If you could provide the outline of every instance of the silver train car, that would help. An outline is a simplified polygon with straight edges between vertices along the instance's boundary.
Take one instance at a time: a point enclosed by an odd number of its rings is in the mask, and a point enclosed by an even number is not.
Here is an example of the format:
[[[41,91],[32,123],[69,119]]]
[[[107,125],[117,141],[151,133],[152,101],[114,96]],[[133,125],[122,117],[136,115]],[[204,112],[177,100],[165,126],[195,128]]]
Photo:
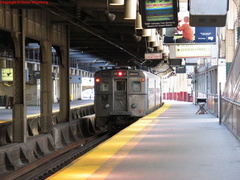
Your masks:
[[[95,103],[96,127],[101,129],[106,128],[111,131],[112,130],[116,130],[124,128],[138,119],[148,114],[158,108],[162,105],[161,84],[159,77],[149,72],[137,69],[133,69],[129,67],[115,67],[112,69],[108,69],[99,71],[95,73],[95,96],[94,105]]]

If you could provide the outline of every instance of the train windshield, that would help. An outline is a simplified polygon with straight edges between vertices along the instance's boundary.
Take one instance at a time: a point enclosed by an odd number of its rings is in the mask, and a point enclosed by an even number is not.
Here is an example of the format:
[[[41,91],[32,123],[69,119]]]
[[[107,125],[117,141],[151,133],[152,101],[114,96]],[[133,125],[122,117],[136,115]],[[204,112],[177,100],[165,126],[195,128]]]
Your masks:
[[[120,80],[116,81],[116,90],[119,91],[125,91],[126,89],[126,81],[124,80]]]
[[[139,81],[136,81],[132,82],[132,91],[135,92],[140,92],[141,90],[141,82]]]
[[[102,82],[100,85],[100,91],[105,92],[103,91],[108,91],[109,89],[109,83],[107,82]]]

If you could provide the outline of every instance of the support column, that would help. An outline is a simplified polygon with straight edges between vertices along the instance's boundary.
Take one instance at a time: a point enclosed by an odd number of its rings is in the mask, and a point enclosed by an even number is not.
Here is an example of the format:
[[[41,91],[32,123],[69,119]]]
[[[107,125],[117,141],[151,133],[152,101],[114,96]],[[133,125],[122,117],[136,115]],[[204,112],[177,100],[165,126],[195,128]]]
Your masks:
[[[60,71],[59,75],[60,73],[60,121],[63,122],[67,122],[71,120],[70,111],[70,80],[69,76],[70,72],[70,60],[69,51],[70,47],[69,42],[70,42],[69,37],[69,31],[68,29],[67,41],[67,45],[63,47],[60,48],[61,54]]]
[[[41,133],[50,133],[52,128],[52,98],[53,94],[52,75],[52,54],[51,49],[52,47],[49,41],[42,41],[40,42],[41,48],[41,58],[40,71],[41,71],[40,75],[40,79],[41,91],[40,96],[41,116],[40,121],[41,129]]]
[[[0,67],[2,68],[6,67],[6,60],[0,60]]]
[[[24,11],[20,10],[19,9],[20,16],[19,17],[20,32],[16,32],[12,33],[13,43],[14,41],[15,54],[15,58],[13,62],[13,79],[14,77],[13,86],[13,108],[12,112],[13,118],[13,142],[16,143],[22,143],[26,142],[27,138],[27,129],[26,114],[25,93],[25,38],[24,17]]]

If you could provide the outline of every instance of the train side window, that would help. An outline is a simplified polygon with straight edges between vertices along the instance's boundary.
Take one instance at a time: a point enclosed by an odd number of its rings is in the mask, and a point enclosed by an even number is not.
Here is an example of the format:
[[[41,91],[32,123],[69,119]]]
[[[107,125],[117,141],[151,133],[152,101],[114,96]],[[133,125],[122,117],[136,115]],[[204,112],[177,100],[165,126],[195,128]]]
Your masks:
[[[132,84],[132,91],[135,92],[140,92],[141,90],[141,82],[139,81],[133,81]]]
[[[109,91],[109,83],[107,82],[102,82],[100,85],[100,91],[104,92],[105,91]]]
[[[125,91],[126,89],[126,81],[116,81],[116,90],[119,91]]]

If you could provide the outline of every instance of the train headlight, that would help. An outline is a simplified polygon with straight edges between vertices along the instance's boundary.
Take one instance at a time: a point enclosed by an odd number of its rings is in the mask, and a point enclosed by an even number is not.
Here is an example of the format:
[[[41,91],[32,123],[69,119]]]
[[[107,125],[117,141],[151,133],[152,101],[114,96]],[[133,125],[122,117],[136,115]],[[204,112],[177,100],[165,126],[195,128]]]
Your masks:
[[[107,109],[111,106],[108,104],[106,104],[105,107]]]
[[[101,82],[100,78],[96,78],[95,81],[97,83]]]
[[[131,106],[132,108],[136,108],[137,107],[136,104],[133,103]]]

